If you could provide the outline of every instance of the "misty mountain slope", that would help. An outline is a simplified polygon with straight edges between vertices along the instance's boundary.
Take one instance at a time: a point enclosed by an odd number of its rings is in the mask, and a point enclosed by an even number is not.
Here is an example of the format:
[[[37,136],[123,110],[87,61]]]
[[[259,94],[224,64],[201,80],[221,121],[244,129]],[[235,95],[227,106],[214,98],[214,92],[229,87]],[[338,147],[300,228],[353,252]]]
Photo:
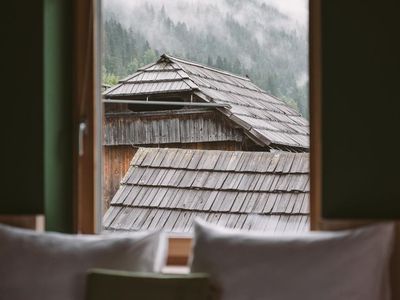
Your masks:
[[[182,0],[170,1],[166,0],[138,1],[106,0],[104,8],[104,63],[103,72],[105,81],[112,83],[122,77],[134,72],[138,67],[156,60],[163,52],[242,75],[247,75],[260,87],[285,101],[300,111],[304,117],[308,117],[308,54],[307,29],[305,25],[300,24],[274,7],[259,0],[222,0],[218,1]]]

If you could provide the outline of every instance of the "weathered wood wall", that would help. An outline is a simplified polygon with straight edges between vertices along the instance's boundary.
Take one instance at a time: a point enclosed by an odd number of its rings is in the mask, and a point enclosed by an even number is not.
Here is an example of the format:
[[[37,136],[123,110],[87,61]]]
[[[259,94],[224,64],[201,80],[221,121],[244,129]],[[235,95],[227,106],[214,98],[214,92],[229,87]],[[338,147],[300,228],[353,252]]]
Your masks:
[[[110,147],[106,146],[104,147],[103,166],[103,172],[104,176],[103,181],[103,194],[104,212],[106,211],[112,198],[118,189],[120,182],[129,168],[130,161],[131,161],[137,149],[131,146],[114,146]]]
[[[242,129],[238,128],[217,111],[206,109],[185,109],[178,110],[151,112],[128,112],[106,113],[104,124],[104,185],[103,189],[104,205],[104,211],[106,211],[112,198],[118,189],[121,181],[128,169],[138,146],[149,147],[195,149],[204,150],[224,150],[229,151],[252,150],[257,146],[244,135]]]
[[[232,123],[219,113],[211,110],[197,109],[193,110],[179,110],[160,112],[124,113],[107,114],[105,119],[104,142],[105,145],[139,145],[160,144],[183,143],[215,142],[218,141],[235,141],[239,142],[243,141],[244,137],[242,130],[234,127]]]

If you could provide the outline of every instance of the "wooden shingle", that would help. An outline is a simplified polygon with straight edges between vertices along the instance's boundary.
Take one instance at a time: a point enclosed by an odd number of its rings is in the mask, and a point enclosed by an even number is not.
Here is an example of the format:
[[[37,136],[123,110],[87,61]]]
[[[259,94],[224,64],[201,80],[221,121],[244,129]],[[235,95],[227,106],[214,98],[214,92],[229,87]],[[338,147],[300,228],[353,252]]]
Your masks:
[[[139,148],[128,171],[112,201],[109,209],[104,217],[105,230],[112,231],[163,229],[170,232],[182,233],[191,231],[193,220],[197,217],[209,220],[210,222],[231,228],[275,232],[308,230],[309,192],[308,154],[301,153],[237,152],[233,151],[148,148]]]

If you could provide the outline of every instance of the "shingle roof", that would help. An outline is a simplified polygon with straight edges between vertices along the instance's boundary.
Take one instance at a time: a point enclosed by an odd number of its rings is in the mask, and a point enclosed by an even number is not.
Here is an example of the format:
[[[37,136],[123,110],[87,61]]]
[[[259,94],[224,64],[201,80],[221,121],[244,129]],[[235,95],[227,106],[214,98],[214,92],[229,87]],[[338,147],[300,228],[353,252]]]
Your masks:
[[[217,108],[224,114],[237,124],[243,128],[248,135],[257,141],[260,145],[271,146],[277,145],[297,148],[305,150],[309,149],[309,122],[297,112],[282,101],[270,95],[258,87],[247,78],[238,76],[224,71],[215,69],[166,55],[162,55],[157,62],[140,69],[134,74],[120,81],[120,83],[104,92],[104,97],[111,99],[113,98],[155,94],[174,93],[192,93],[203,101],[225,104],[229,104],[231,108]]]
[[[214,223],[233,228],[274,232],[308,230],[309,215],[309,153],[267,152],[248,152],[151,148],[140,148],[135,155],[118,191],[112,200],[111,205],[104,217],[103,223],[107,231],[136,231],[162,228],[167,231],[181,233],[191,231],[193,218],[199,217]]]

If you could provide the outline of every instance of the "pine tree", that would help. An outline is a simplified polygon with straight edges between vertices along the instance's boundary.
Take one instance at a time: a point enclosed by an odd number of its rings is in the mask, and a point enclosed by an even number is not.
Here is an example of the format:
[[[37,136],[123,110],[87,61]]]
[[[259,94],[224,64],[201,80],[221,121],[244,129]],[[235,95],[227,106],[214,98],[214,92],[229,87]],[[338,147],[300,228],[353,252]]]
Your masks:
[[[218,55],[217,57],[215,66],[218,68],[223,69],[223,62],[222,58]]]
[[[211,67],[214,65],[211,57],[209,56],[208,55],[207,61],[207,65]]]

